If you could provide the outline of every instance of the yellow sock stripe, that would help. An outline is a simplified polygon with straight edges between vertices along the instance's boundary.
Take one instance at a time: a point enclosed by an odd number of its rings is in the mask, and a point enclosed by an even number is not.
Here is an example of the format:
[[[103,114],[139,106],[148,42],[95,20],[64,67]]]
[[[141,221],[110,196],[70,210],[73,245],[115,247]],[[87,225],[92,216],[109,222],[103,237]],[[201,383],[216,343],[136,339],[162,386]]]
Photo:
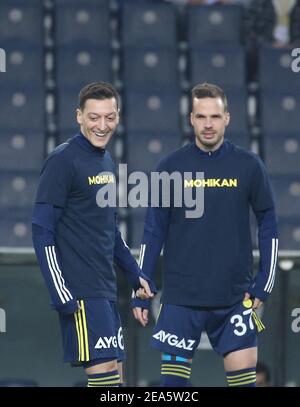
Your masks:
[[[77,336],[78,342],[78,360],[81,361],[81,348],[82,350],[81,341],[80,327],[79,320],[79,311],[76,311],[74,314],[76,329]]]
[[[80,304],[82,313],[83,321],[83,332],[84,336],[85,352],[85,357],[86,355],[85,361],[89,361],[89,347],[88,336],[87,325],[85,309],[84,301],[82,300],[81,299]]]
[[[248,379],[250,380],[246,380],[234,383],[228,383],[228,386],[231,387],[243,385],[253,383],[257,382],[256,381],[256,379]]]
[[[258,332],[260,332],[265,329],[265,327],[258,315],[257,315],[255,311],[253,311],[252,315],[255,323],[258,329]]]
[[[170,370],[175,369],[173,370],[178,369],[179,369],[184,371],[188,373],[192,372],[191,371],[191,368],[184,366],[169,364],[162,364],[161,369],[172,369]]]
[[[119,374],[115,374],[115,375],[103,377],[101,378],[89,378],[88,381],[89,383],[96,382],[100,382],[109,380],[114,379],[118,379],[120,380]]]
[[[233,378],[242,378],[246,376],[256,374],[255,370],[247,372],[244,373],[236,374],[233,375],[228,373],[227,372],[227,377],[228,379]]]
[[[233,377],[235,378],[227,377],[228,384],[229,383],[234,383],[240,381],[251,379],[256,379],[256,373],[253,373],[253,374],[243,377],[237,378]]]
[[[175,369],[165,368],[160,370],[162,371],[160,372],[169,372],[180,373],[190,375],[191,372],[182,370],[183,369]]]
[[[232,375],[228,376],[227,375],[227,379],[228,381],[233,380],[238,380],[242,379],[240,380],[246,379],[250,376],[251,378],[251,376],[256,377],[256,372],[254,371],[255,372],[250,372],[238,375],[230,376]]]
[[[88,381],[88,387],[104,387],[104,386],[116,384],[116,385],[120,384],[120,379],[115,379],[117,380],[109,380],[105,382],[97,383],[90,383],[90,381]]]
[[[172,375],[182,377],[188,379],[190,378],[190,375],[188,374],[183,374],[185,373],[179,374],[181,373],[165,372],[161,372],[161,375]]]

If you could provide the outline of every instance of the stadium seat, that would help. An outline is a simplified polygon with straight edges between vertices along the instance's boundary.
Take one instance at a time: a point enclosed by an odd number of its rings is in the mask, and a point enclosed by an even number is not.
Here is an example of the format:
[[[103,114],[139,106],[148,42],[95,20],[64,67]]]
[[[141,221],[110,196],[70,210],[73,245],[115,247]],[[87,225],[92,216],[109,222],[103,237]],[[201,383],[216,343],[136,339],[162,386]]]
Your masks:
[[[57,86],[59,87],[78,86],[79,89],[88,83],[99,81],[111,82],[111,53],[109,48],[92,47],[85,45],[83,46],[66,46],[57,48],[56,76]]]
[[[68,1],[60,1],[56,4],[55,27],[56,46],[69,45],[85,45],[102,47],[100,46],[109,46],[111,43],[110,16],[109,6],[108,2],[100,2],[93,0],[88,0],[84,1],[76,1],[72,2]]]
[[[210,46],[208,47],[203,47],[191,50],[190,57],[190,81],[192,86],[198,83],[206,82],[219,84],[223,88],[231,88],[235,87],[240,88],[246,86],[245,52],[244,48],[240,46]]]
[[[242,41],[242,7],[237,5],[200,5],[198,6],[192,5],[188,7],[188,13],[187,17],[188,21],[188,45],[193,49],[203,46],[207,46],[213,43],[240,44]]]
[[[28,131],[17,130],[15,131],[1,131],[0,144],[0,170],[34,170],[39,171],[41,167],[44,156],[45,146],[44,132]]]
[[[299,133],[300,125],[300,117],[299,113],[300,101],[300,92],[285,92],[267,91],[263,91],[260,97],[261,99],[261,120],[262,128],[265,133],[271,133],[280,132],[284,134],[291,133]]]
[[[58,129],[60,133],[70,129],[77,128],[76,113],[76,109],[78,106],[78,95],[81,88],[77,86],[73,88],[65,88],[59,87],[56,99],[57,108],[56,106],[57,114],[57,121]]]
[[[300,174],[300,133],[269,133],[264,135],[264,155],[266,164],[270,173],[275,174]]]
[[[23,130],[40,131],[44,129],[45,123],[44,121],[45,107],[44,91],[40,88],[18,87],[12,87],[1,89],[0,98],[0,103],[1,107],[0,112],[0,122],[2,130]]]
[[[225,88],[225,90],[228,102],[228,108],[230,115],[230,122],[228,126],[226,132],[227,132],[227,136],[230,140],[230,134],[233,133],[243,134],[248,133],[248,127],[247,104],[247,92],[245,88],[235,89],[236,90],[230,89],[231,90]]]
[[[160,159],[167,154],[180,147],[181,141],[181,135],[179,134],[158,132],[152,132],[147,133],[139,132],[130,132],[128,133],[126,145],[127,149],[127,160],[129,171],[142,171],[148,173],[155,170]]]
[[[1,213],[5,216],[1,216],[0,223],[0,247],[32,247],[31,221],[32,215],[32,210],[24,211],[17,211],[13,209],[6,212]],[[8,386],[14,386],[13,384],[6,384],[2,381],[0,384],[1,387]],[[14,384],[17,386],[21,386],[21,384]]]
[[[38,178],[38,173],[29,171],[1,171],[0,174],[1,189],[0,190],[0,206],[1,210],[6,210],[14,208],[23,209],[28,209],[32,208],[32,207],[36,193]]]
[[[300,200],[300,175],[278,175],[276,176],[271,176],[271,181],[274,193],[278,217],[295,217],[299,216]]]
[[[140,48],[132,47],[124,48],[123,55],[123,82],[125,87],[139,89],[147,89],[151,90],[158,89],[171,89],[178,85],[178,71],[177,54],[176,49],[168,47],[169,48],[159,47],[147,47]]]
[[[293,72],[291,68],[291,63],[292,59],[291,54],[291,50],[262,47],[259,52],[259,78],[258,78],[260,87],[264,90],[272,90],[288,92],[300,91],[300,81],[298,75]]]
[[[170,4],[156,4],[145,2],[146,3],[124,2],[121,13],[121,33],[122,43],[124,47],[131,46],[158,46],[165,47],[169,46],[174,48],[177,46],[176,29],[176,17],[175,8]]]
[[[5,44],[9,44],[10,41],[21,41],[22,45],[28,44],[35,45],[43,45],[43,5],[41,1],[37,0],[26,0],[26,2],[21,0],[1,0],[0,7],[0,37],[4,45]]]
[[[126,110],[127,128],[128,134],[132,131],[155,131],[178,132],[180,123],[179,103],[180,92],[175,90],[171,91],[150,92],[134,91],[129,90],[126,93],[124,107]]]
[[[5,74],[0,74],[0,84],[1,88],[16,86],[43,86],[43,69],[44,63],[42,47],[21,45],[21,47],[19,42],[14,44],[11,42],[5,45],[6,59],[6,70]]]

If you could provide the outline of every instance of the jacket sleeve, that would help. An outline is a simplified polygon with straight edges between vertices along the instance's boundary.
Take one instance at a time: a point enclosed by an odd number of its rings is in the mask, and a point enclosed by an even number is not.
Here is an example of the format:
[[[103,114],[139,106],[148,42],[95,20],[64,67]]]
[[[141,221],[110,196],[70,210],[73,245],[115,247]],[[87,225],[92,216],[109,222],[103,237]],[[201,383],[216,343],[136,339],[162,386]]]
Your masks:
[[[257,274],[249,288],[248,291],[252,297],[256,297],[263,301],[267,299],[273,288],[275,280],[277,258],[278,252],[278,239],[277,222],[273,195],[269,179],[265,167],[259,158],[256,165],[252,178],[251,197],[251,204],[257,220],[258,228],[258,241],[260,257],[259,269]]]
[[[123,239],[119,230],[116,217],[115,237],[114,260],[115,262],[120,268],[124,273],[131,286],[136,290],[141,287],[139,277],[143,278],[148,282],[151,292],[155,294],[157,291],[155,286],[151,279],[142,272],[136,261],[132,255],[129,248]]]
[[[55,228],[62,212],[62,208],[55,207],[51,204],[43,203],[36,203],[33,211],[32,228],[32,234],[33,244],[40,268],[50,295],[52,307],[58,311],[67,314],[75,312],[78,308],[77,301],[68,286],[68,284],[63,275],[63,271],[59,254],[55,242]]]
[[[170,216],[170,207],[164,207],[162,200],[164,193],[161,188],[159,192],[159,197],[157,206],[153,206],[149,205],[147,211],[145,221],[143,236],[141,244],[139,259],[139,265],[145,275],[153,281],[155,272],[160,255],[162,249],[167,236]],[[142,300],[135,297],[133,292],[132,299],[132,307],[149,308],[151,300]],[[164,158],[159,164],[156,170],[158,172],[168,171]],[[151,202],[150,196],[152,195],[150,190],[149,198],[149,202]]]

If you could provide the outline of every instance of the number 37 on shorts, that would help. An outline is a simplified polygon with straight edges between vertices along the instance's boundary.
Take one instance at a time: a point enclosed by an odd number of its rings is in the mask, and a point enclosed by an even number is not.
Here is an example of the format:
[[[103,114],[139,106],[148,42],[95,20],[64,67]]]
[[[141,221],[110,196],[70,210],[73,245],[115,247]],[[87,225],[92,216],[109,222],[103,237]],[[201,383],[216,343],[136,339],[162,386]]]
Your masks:
[[[240,305],[239,305],[233,314],[230,318],[230,322],[233,329],[234,335],[239,336],[243,336],[248,334],[252,331],[254,331],[256,326],[258,332],[262,331],[265,327],[259,317],[256,313],[252,308],[252,302],[250,299],[245,301]]]

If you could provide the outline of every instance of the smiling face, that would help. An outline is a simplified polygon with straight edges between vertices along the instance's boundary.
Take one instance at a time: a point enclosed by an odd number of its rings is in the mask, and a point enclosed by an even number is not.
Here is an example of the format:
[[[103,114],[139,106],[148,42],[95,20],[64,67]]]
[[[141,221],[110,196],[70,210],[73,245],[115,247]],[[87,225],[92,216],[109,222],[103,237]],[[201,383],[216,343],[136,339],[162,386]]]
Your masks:
[[[105,147],[111,138],[119,122],[119,114],[116,100],[113,96],[112,98],[102,99],[87,99],[82,109],[77,109],[77,121],[80,127],[82,133],[90,142],[94,146],[100,148],[105,148]]]
[[[198,98],[193,98],[193,109],[190,117],[191,123],[194,129],[196,145],[204,151],[213,151],[219,148],[223,141],[224,137],[225,129],[229,122],[230,116],[228,112],[226,112],[222,99],[219,97],[214,98],[210,97]]]

